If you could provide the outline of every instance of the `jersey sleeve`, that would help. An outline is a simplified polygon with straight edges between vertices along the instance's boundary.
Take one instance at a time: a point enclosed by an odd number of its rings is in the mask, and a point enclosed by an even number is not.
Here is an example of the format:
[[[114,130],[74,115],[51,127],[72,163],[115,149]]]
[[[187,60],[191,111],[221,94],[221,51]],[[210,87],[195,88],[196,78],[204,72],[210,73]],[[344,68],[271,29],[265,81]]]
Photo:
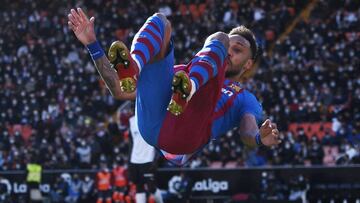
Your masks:
[[[243,116],[247,113],[254,115],[257,123],[260,124],[262,121],[263,117],[262,110],[262,106],[255,96],[251,93],[249,91],[245,90],[243,94],[239,95],[240,96],[239,100],[240,104],[239,110],[240,114],[240,120],[241,120]]]

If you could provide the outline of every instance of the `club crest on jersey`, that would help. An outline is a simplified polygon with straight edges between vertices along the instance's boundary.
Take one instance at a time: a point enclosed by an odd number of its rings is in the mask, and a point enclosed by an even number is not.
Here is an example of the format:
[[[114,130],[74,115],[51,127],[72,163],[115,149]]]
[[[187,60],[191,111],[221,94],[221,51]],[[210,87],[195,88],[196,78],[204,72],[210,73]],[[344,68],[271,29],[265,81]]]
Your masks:
[[[222,93],[223,93],[230,97],[235,93],[235,94],[240,93],[243,91],[243,88],[236,84],[232,83],[230,84],[226,87],[223,87],[222,89]]]
[[[233,83],[228,86],[229,87],[237,92],[243,91],[241,90],[243,89],[239,86]]]

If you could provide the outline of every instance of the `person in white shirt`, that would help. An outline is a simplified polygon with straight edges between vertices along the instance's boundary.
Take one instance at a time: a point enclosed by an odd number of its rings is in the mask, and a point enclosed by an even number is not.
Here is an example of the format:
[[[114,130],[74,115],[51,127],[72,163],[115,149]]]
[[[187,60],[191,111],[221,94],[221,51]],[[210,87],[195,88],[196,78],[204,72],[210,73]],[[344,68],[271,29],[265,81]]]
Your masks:
[[[86,168],[88,168],[90,166],[91,158],[91,149],[90,145],[85,142],[87,141],[82,140],[81,142],[81,146],[77,147],[76,152],[78,155],[80,163],[81,163],[81,167]]]
[[[156,168],[153,162],[155,158],[156,152],[155,148],[146,143],[142,137],[140,133],[138,128],[136,116],[134,116],[129,119],[130,127],[130,132],[132,140],[132,145],[130,157],[129,170],[129,176],[131,181],[135,184],[137,189],[135,198],[137,203],[146,203],[146,192],[145,188],[147,188],[148,192],[152,194],[154,198],[157,203],[163,203],[160,190],[156,187],[155,176],[155,172]]]

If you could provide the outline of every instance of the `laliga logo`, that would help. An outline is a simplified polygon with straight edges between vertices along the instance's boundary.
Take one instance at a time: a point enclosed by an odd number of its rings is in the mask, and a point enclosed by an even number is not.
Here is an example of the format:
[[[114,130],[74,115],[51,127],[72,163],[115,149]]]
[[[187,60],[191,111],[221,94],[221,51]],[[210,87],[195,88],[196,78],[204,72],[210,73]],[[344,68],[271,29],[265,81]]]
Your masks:
[[[213,181],[210,177],[209,179],[200,181],[197,181],[194,185],[192,189],[194,191],[212,191],[213,193],[217,193],[220,191],[225,191],[229,189],[228,182],[226,181]]]
[[[19,184],[15,182],[15,184],[14,182],[12,187],[10,184],[10,189],[12,189],[13,193],[17,194],[20,193],[27,193],[28,189],[27,185],[22,183]],[[50,185],[48,184],[41,184],[40,186],[40,190],[45,193],[49,193],[50,191]]]

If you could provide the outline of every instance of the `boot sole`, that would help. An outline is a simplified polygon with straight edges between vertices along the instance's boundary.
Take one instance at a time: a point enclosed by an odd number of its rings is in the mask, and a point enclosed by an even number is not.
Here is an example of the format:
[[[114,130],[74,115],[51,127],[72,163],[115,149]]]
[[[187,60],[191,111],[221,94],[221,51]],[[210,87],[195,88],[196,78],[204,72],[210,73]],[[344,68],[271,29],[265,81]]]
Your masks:
[[[187,100],[186,102],[186,98],[190,95],[191,88],[191,83],[189,78],[184,71],[179,71],[179,72],[175,74],[172,83],[172,88],[173,94],[171,100],[167,109],[169,112],[176,116],[178,116],[183,113],[186,107]],[[177,102],[175,98],[179,98],[185,101],[181,102],[185,104],[186,105],[182,105]]]
[[[125,44],[124,43],[120,41],[115,41],[111,46],[108,53],[108,58],[110,63],[115,70],[117,65],[122,64],[125,70],[123,71],[126,71],[126,69],[130,68],[130,57],[129,51]],[[136,80],[131,77],[127,77],[125,78],[120,79],[120,87],[123,92],[131,93],[135,91],[136,89]],[[117,44],[116,46],[113,44]]]

